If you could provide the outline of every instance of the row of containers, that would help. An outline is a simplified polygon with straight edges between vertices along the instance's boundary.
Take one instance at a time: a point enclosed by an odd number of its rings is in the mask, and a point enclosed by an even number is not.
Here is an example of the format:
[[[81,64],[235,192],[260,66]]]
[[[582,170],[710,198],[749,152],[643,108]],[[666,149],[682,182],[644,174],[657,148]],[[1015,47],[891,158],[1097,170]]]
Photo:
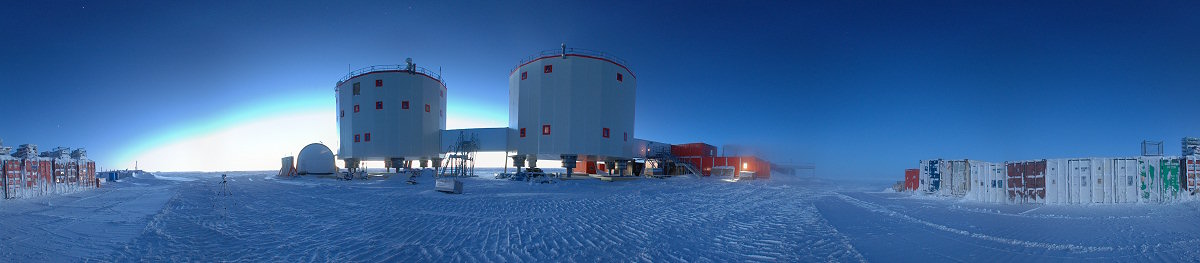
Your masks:
[[[903,185],[905,190],[940,195],[962,197],[969,200],[996,203],[1035,203],[1058,204],[1115,203],[1161,203],[1174,202],[1197,194],[1200,189],[1200,156],[1169,157],[1157,156],[1143,156],[1123,158],[1080,158],[1046,159],[997,163],[973,160],[945,160],[941,159],[921,160],[918,169],[906,169]]]
[[[0,152],[0,183],[4,199],[25,198],[47,195],[70,193],[93,188],[99,187],[99,181],[95,176],[96,167],[94,161],[86,159],[86,153],[81,149],[69,154],[67,149],[61,147],[49,152],[43,153],[43,156],[37,156],[31,153],[17,156],[7,155],[7,147]],[[35,148],[22,145],[31,152],[36,152]]]

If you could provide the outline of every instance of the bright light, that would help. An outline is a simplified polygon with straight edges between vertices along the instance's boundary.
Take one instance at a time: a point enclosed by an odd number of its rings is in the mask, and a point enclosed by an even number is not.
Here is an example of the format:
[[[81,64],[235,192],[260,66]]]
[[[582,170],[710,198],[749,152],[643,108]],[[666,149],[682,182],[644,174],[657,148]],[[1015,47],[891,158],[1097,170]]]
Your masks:
[[[744,162],[743,161],[742,168],[744,170],[748,169],[748,164]]]

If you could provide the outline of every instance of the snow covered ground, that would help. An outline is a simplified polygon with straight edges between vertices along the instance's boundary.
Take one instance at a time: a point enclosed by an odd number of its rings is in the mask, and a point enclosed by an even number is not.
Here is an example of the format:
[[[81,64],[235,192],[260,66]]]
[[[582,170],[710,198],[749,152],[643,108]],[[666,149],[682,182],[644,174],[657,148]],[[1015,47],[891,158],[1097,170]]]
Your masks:
[[[490,179],[486,176],[464,180],[465,195],[449,195],[433,191],[432,178],[422,178],[419,185],[406,185],[403,180],[343,181],[314,178],[280,179],[267,172],[230,173],[232,196],[220,196],[220,173],[176,173],[125,179],[96,190],[63,196],[0,201],[0,261],[250,261],[425,262],[434,261],[701,262],[784,261],[1023,261],[1046,262],[1079,261],[1200,261],[1200,204],[1068,206],[987,204],[878,192],[889,185],[779,176],[770,180],[731,183],[711,178],[648,179],[611,183],[586,180],[544,185]]]

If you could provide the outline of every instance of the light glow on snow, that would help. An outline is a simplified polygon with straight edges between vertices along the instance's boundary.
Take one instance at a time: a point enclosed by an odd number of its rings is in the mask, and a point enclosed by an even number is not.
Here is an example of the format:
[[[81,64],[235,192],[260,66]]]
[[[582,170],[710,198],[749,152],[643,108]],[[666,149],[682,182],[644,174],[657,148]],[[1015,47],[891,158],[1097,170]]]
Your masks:
[[[335,104],[331,95],[311,94],[309,95],[280,97],[253,104],[258,106],[235,109],[209,121],[198,121],[159,133],[127,149],[120,159],[119,167],[133,167],[135,160],[140,169],[152,171],[228,171],[275,170],[279,168],[281,157],[296,155],[303,146],[319,141],[334,151],[338,150],[338,140]],[[470,103],[463,103],[457,108],[450,108],[447,117],[447,129],[494,127],[506,127],[506,117],[493,111]],[[478,153],[476,167],[504,167],[506,158],[503,152]],[[539,166],[550,165],[558,166],[557,161],[539,161]],[[338,168],[345,167],[338,160]],[[381,163],[369,167],[383,167]]]

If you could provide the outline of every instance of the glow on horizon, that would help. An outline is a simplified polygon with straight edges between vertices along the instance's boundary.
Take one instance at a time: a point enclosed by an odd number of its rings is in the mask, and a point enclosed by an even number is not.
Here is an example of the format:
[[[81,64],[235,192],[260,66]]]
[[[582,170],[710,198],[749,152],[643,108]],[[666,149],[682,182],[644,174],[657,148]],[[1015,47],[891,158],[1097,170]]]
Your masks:
[[[152,171],[243,171],[274,170],[279,168],[281,157],[296,155],[302,147],[310,143],[321,142],[336,152],[338,147],[337,125],[333,95],[303,94],[294,96],[280,97],[255,103],[259,106],[236,109],[207,121],[190,122],[194,125],[178,127],[161,132],[126,149],[120,156],[118,164],[132,166],[136,160],[140,169]],[[494,127],[507,127],[507,113],[481,107],[480,103],[448,101],[447,129]],[[502,167],[505,161],[502,153],[481,153],[479,167]],[[381,162],[370,167],[382,167]]]

